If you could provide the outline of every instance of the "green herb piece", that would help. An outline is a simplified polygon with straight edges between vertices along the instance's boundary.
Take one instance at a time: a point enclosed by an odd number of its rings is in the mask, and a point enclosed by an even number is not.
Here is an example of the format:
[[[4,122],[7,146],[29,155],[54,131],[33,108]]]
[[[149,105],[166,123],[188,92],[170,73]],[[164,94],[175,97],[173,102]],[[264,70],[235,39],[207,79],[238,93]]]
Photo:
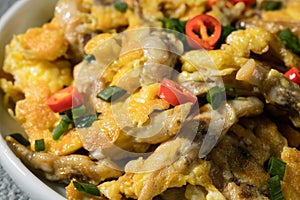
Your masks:
[[[87,183],[83,183],[75,181],[73,181],[73,184],[76,189],[81,192],[92,195],[99,196],[100,196],[100,192],[96,185]]]
[[[60,114],[60,116],[61,120],[62,120],[69,124],[72,123],[73,123],[73,121],[72,116],[71,118],[69,114]]]
[[[280,178],[277,174],[276,176],[271,177],[268,181],[270,195],[270,199],[273,200],[285,200],[284,196],[283,196],[280,182]]]
[[[281,180],[283,180],[284,175],[285,173],[286,163],[279,159],[275,157],[271,157],[269,160],[268,165],[268,173],[273,176],[274,176],[278,175]]]
[[[24,137],[24,136],[19,133],[14,133],[9,135],[21,144],[25,146],[29,146],[30,144],[30,142],[25,138]]]
[[[52,130],[52,137],[54,140],[58,140],[60,137],[62,135],[67,132],[69,128],[69,124],[71,124],[67,121],[63,120],[61,120],[57,126]]]
[[[185,28],[187,21],[182,21],[176,18],[163,18],[159,20],[163,23],[163,28],[169,29],[175,31],[177,31],[181,33],[185,33]]]
[[[75,122],[75,126],[78,128],[83,128],[90,127],[93,123],[94,121],[98,120],[98,115],[96,114],[87,114],[81,117],[76,119]]]
[[[282,2],[280,1],[269,1],[265,3],[263,9],[267,11],[277,10],[281,9],[282,5]]]
[[[126,94],[126,90],[123,89],[117,86],[110,86],[106,88],[101,91],[97,94],[97,97],[103,100],[108,102],[112,102],[118,99],[125,94]]]
[[[126,2],[122,2],[119,0],[117,0],[114,4],[114,8],[119,11],[122,12],[126,12],[127,8],[128,8],[128,4]]]
[[[284,29],[278,35],[283,44],[294,53],[300,56],[300,44],[299,40],[297,36],[293,35],[290,29]]]
[[[71,113],[72,111],[72,118],[75,119],[82,117],[86,112],[86,107],[83,105],[82,105],[72,108]]]
[[[223,24],[222,26],[222,30],[221,35],[218,41],[218,43],[219,45],[225,43],[225,41],[228,35],[237,30],[238,30],[238,29],[230,25],[224,26]]]
[[[82,116],[86,113],[86,107],[82,104],[76,107],[72,107],[74,108],[65,111],[61,113],[60,114],[61,119],[70,124],[73,123],[74,123],[74,119],[78,118]]]
[[[86,56],[85,59],[88,63],[90,63],[96,60],[95,56],[92,54],[90,54]]]
[[[218,86],[213,86],[215,87],[210,88],[207,94],[206,95],[206,99],[211,105],[214,110],[217,109],[226,98],[225,92],[224,89],[223,89]]]
[[[35,140],[35,151],[37,152],[44,151],[45,150],[45,146],[44,139],[38,139],[40,140]]]
[[[236,88],[235,88],[232,86],[226,86],[223,88],[222,88],[218,86],[213,86],[215,87],[210,88],[207,94],[206,95],[206,99],[208,103],[210,103],[213,109],[218,109],[222,102],[226,100],[226,98],[229,100],[237,99],[238,95]]]

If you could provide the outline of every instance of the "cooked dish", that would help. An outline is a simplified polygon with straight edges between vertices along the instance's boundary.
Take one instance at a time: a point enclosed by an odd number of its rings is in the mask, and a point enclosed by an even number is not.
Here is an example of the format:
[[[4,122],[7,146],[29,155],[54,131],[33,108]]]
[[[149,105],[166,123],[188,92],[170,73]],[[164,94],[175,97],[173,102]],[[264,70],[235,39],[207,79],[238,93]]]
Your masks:
[[[31,169],[52,181],[66,183],[66,199],[110,199],[114,200],[133,199],[143,200],[176,199],[196,200],[205,199],[232,199],[236,200],[271,199],[300,199],[300,193],[300,35],[300,0],[280,1],[250,0],[199,0],[181,1],[161,0],[157,1],[143,0],[59,0],[55,9],[54,17],[42,26],[29,29],[23,34],[15,35],[5,50],[5,59],[0,72],[0,87],[5,95],[3,101],[12,117],[24,128],[24,133],[13,133],[6,138],[16,155]]]

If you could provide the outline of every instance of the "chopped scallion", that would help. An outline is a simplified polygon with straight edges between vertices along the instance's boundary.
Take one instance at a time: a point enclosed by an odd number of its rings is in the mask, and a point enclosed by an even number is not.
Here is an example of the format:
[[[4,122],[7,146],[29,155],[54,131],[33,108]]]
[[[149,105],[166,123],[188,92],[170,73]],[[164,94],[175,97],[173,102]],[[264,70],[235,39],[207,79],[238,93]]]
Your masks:
[[[72,117],[71,117],[67,114],[60,114],[60,116],[61,120],[65,121],[67,123],[72,123],[73,121]]]
[[[86,56],[85,59],[88,63],[90,63],[94,61],[95,60],[96,60],[95,56],[92,54],[90,54]]]
[[[213,86],[215,87],[210,88],[207,94],[206,95],[206,99],[208,103],[210,103],[213,109],[218,109],[222,102],[226,100],[226,99],[231,100],[237,99],[238,97],[237,89],[232,86],[225,86],[224,88],[217,86]]]
[[[35,151],[37,152],[46,150],[45,149],[45,144],[44,139],[38,139],[40,140],[35,140]]]
[[[126,2],[122,2],[119,0],[117,0],[114,4],[114,8],[119,11],[122,12],[126,12],[127,8],[128,8],[128,4]]]
[[[98,115],[94,114],[87,114],[83,116],[79,118],[78,117],[75,121],[75,124],[76,128],[83,128],[90,127],[93,123],[94,121],[98,120]]]
[[[281,9],[282,5],[282,2],[280,1],[269,1],[265,3],[263,8],[265,9],[263,10],[269,11],[273,10],[277,10]]]
[[[278,35],[283,44],[294,53],[298,55],[300,58],[300,42],[297,36],[293,35],[293,34],[290,29],[284,29]]]
[[[163,25],[163,28],[170,29],[170,30],[177,31],[181,33],[185,33],[185,28],[187,21],[182,21],[176,18],[163,18],[159,20],[162,22]]]
[[[75,181],[73,181],[73,184],[76,189],[81,192],[92,195],[99,196],[100,196],[100,192],[96,185],[87,183],[83,183]]]
[[[74,123],[74,119],[76,119],[82,116],[86,113],[86,107],[82,104],[76,107],[72,107],[74,108],[65,111],[61,113],[60,114],[61,120],[65,120],[64,121],[71,124]]]
[[[126,90],[123,89],[117,86],[110,86],[106,88],[101,91],[97,94],[97,97],[103,100],[108,102],[112,102],[118,99],[125,94],[126,94]]]
[[[207,94],[206,93],[206,98],[207,102],[211,104],[211,105],[214,110],[218,108],[225,99],[225,93],[224,89],[223,89],[218,86],[213,86],[215,87],[210,88]]]
[[[69,128],[69,124],[71,124],[64,120],[61,120],[57,126],[52,130],[52,137],[54,140],[58,140],[62,134],[63,135]]]
[[[271,157],[269,160],[268,165],[268,173],[273,176],[274,176],[278,175],[281,180],[283,180],[284,175],[285,173],[286,163],[279,159],[275,157]]]
[[[283,196],[280,182],[280,178],[277,174],[276,176],[271,177],[268,181],[270,195],[270,199],[273,200],[285,200],[284,196]]]
[[[25,146],[29,146],[30,144],[30,142],[26,139],[19,133],[12,133],[14,134],[9,135],[21,144]]]
[[[80,106],[72,108],[72,115],[73,119],[76,119],[82,116],[86,113],[86,107],[84,105],[80,105]]]

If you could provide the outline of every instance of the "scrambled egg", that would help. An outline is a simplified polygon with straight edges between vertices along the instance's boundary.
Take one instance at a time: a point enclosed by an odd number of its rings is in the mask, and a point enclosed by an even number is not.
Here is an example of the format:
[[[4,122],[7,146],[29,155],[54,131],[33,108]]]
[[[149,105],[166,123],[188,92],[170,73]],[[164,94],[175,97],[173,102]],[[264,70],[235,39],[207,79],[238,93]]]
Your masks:
[[[25,129],[31,144],[31,149],[34,150],[34,146],[35,140],[44,138],[47,152],[52,152],[58,155],[64,155],[72,153],[82,146],[81,142],[77,133],[73,131],[66,134],[61,140],[53,141],[51,132],[59,120],[59,115],[54,113],[45,102],[51,94],[67,85],[71,84],[73,80],[71,63],[64,58],[68,47],[68,43],[65,39],[64,34],[60,28],[59,23],[54,20],[40,28],[35,28],[29,29],[26,33],[15,36],[10,43],[6,47],[6,58],[4,63],[3,70],[14,77],[14,80],[0,79],[0,85],[5,93],[7,102],[10,98],[16,103],[15,118]]]
[[[113,29],[119,27],[124,27],[128,25],[129,24],[127,15],[117,10],[112,6],[93,6],[91,10],[91,14],[95,16],[96,16],[97,22],[96,29],[102,30],[106,30]]]
[[[220,76],[230,75],[231,74],[245,64],[249,59],[251,53],[262,55],[270,52],[275,55],[285,63],[287,67],[300,66],[300,58],[284,48],[282,44],[276,36],[260,27],[252,27],[244,30],[238,30],[233,32],[227,37],[226,44],[223,44],[220,49],[210,50],[212,51],[193,50],[184,54],[181,58],[183,72],[179,73],[179,80],[183,82],[186,81],[201,81],[205,80],[205,77]]]
[[[35,140],[44,139],[45,142],[46,152],[51,152],[57,155],[64,155],[72,153],[82,147],[82,144],[78,134],[75,130],[69,132],[62,136],[61,140],[53,140],[51,132],[60,119],[58,114],[53,112],[48,106],[46,102],[51,93],[50,89],[46,82],[39,81],[41,82],[33,82],[29,87],[24,89],[25,99],[18,101],[16,105],[16,118],[19,123],[23,126],[28,136],[31,145],[31,149],[34,150],[34,146]]]
[[[0,87],[5,91],[6,101],[10,98],[16,103],[15,118],[25,129],[33,152],[35,140],[44,139],[46,144],[45,155],[56,155],[60,158],[83,148],[92,153],[103,150],[110,151],[114,145],[126,151],[145,153],[155,148],[155,152],[145,159],[138,158],[127,163],[126,168],[133,164],[136,169],[148,169],[149,165],[158,166],[165,162],[171,162],[156,170],[137,172],[127,170],[123,175],[118,171],[118,179],[101,182],[107,177],[100,172],[109,174],[110,169],[95,169],[102,160],[97,158],[97,163],[84,155],[87,165],[77,162],[84,172],[89,167],[91,167],[91,176],[95,174],[102,178],[97,182],[99,190],[106,197],[113,200],[121,200],[125,197],[143,200],[149,200],[171,188],[183,188],[185,198],[189,200],[211,199],[226,200],[225,194],[234,190],[244,192],[238,183],[242,185],[253,172],[257,175],[250,179],[250,186],[262,188],[269,176],[262,166],[272,153],[287,163],[284,179],[281,184],[284,195],[287,199],[296,199],[300,196],[299,177],[300,153],[295,149],[286,147],[285,140],[277,130],[276,125],[267,127],[256,125],[257,131],[267,142],[262,143],[237,124],[231,127],[231,132],[236,134],[238,142],[231,144],[225,140],[231,141],[229,135],[219,143],[219,149],[222,143],[225,147],[218,152],[216,147],[211,154],[216,160],[202,160],[192,150],[185,152],[181,141],[184,137],[173,137],[181,128],[191,109],[190,105],[186,106],[184,116],[176,116],[181,105],[170,109],[169,103],[157,96],[160,83],[141,84],[138,79],[144,63],[149,59],[141,47],[122,54],[120,41],[112,39],[116,32],[141,26],[143,23],[160,26],[157,20],[164,17],[186,20],[207,11],[207,0],[184,1],[158,0],[154,1],[140,0],[137,6],[133,0],[126,0],[129,6],[126,12],[120,12],[111,5],[95,5],[93,0],[77,0],[71,10],[76,12],[75,17],[69,19],[72,26],[68,27],[68,35],[63,28],[61,23],[57,17],[42,27],[29,29],[26,33],[15,36],[6,48],[6,57],[3,70],[15,79],[0,79]],[[74,37],[75,49],[82,47],[85,54],[94,54],[98,61],[105,63],[106,56],[121,55],[103,71],[101,79],[103,86],[116,85],[135,89],[126,101],[114,104],[103,102],[98,104],[101,114],[89,129],[77,130],[72,128],[58,140],[53,140],[51,132],[60,120],[59,114],[52,112],[45,102],[51,94],[67,85],[73,85],[73,67],[68,52],[72,43],[70,36]],[[182,66],[179,80],[201,82],[207,77],[219,75],[223,76],[233,74],[250,59],[252,53],[262,55],[268,52],[277,57],[288,67],[295,66],[300,67],[300,59],[285,48],[275,35],[260,27],[253,27],[235,31],[228,36],[226,42],[219,49],[208,51],[194,50],[186,52],[180,59]],[[160,138],[137,139],[126,133],[125,128],[140,128],[149,124],[153,113],[155,117],[164,112],[168,115],[168,120],[160,120],[163,125],[167,125],[172,134],[167,137],[154,135]],[[209,14],[216,17],[223,24],[229,24],[245,10],[245,4],[238,3],[230,9],[223,5],[221,0],[219,4],[226,8],[213,7]],[[280,11],[262,12],[262,20],[300,19],[299,10],[300,4],[297,0]],[[236,168],[228,173],[224,171],[223,177],[235,172],[225,190],[217,184],[219,177],[214,177],[211,170],[237,162]],[[250,151],[259,162],[241,162],[235,154],[247,157],[253,156],[236,148],[231,145],[252,140],[256,143]],[[84,199],[99,200],[104,198],[84,194],[75,189],[72,180],[66,189],[68,199]],[[58,175],[71,174],[67,161],[61,163],[66,170],[59,171],[62,167],[58,167]],[[80,41],[86,34],[92,37],[98,31],[102,32],[89,40],[86,45]],[[265,155],[255,145],[265,148],[269,151]],[[122,155],[114,155],[116,160],[123,159]],[[61,1],[64,6],[73,1]],[[94,177],[88,177],[87,181],[92,181]],[[230,164],[229,156],[235,161]],[[103,43],[111,38],[110,43]],[[272,135],[272,131],[279,135]],[[178,160],[171,160],[177,156]],[[76,160],[72,164],[77,166]],[[78,170],[74,166],[71,170]],[[152,54],[158,57],[161,54]],[[204,136],[198,133],[197,137]],[[142,14],[144,19],[140,19]]]
[[[167,167],[153,172],[145,173],[127,173],[119,178],[117,181],[106,182],[99,185],[98,187],[103,194],[110,199],[115,200],[120,200],[123,193],[127,198],[144,199],[151,199],[158,194],[169,188],[177,187],[181,187],[188,184],[195,186],[200,186],[201,190],[197,190],[196,188],[189,187],[188,191],[194,190],[194,194],[190,194],[186,192],[186,197],[191,200],[196,197],[206,197],[203,199],[208,199],[225,200],[225,198],[215,187],[212,183],[211,179],[209,176],[210,166],[209,162],[205,161],[200,161],[188,166],[176,165]],[[184,170],[176,169],[176,167],[180,168],[184,168]],[[198,194],[196,194],[196,189]]]
[[[3,79],[1,79],[0,85],[4,90],[5,93],[14,100],[19,100],[18,94],[23,93],[25,89],[30,87],[34,82],[41,81],[46,82],[49,88],[52,93],[60,89],[65,85],[70,85],[72,82],[72,69],[69,61],[62,59],[56,59],[64,55],[67,49],[67,44],[62,33],[58,28],[51,24],[47,24],[42,28],[37,28],[29,29],[25,34],[21,34],[13,38],[10,44],[6,46],[6,57],[3,68],[6,73],[13,75],[14,81]]]
[[[294,1],[287,1],[287,5],[283,8],[279,10],[269,11],[262,12],[262,19],[268,21],[287,21],[292,22],[293,20],[298,21],[296,20],[300,20],[300,12],[299,14],[300,6],[300,2],[296,0]]]
[[[94,49],[96,48],[107,40],[113,37],[113,34],[107,33],[101,33],[103,34],[99,34],[90,39],[84,47],[84,50],[87,55],[90,54],[92,54]]]
[[[145,123],[150,119],[149,116],[154,110],[164,110],[168,108],[170,104],[165,101],[166,100],[161,99],[157,96],[160,85],[161,84],[153,84],[151,85],[142,87],[140,91],[130,96],[128,104],[128,111],[130,118],[134,124],[141,126]]]
[[[32,59],[43,60],[41,59],[52,61],[56,60],[56,59],[65,55],[68,47],[68,43],[65,38],[64,33],[59,22],[55,18],[49,23],[40,28],[32,28],[28,30],[24,35],[20,35],[18,39],[24,51],[23,52],[26,58]]]

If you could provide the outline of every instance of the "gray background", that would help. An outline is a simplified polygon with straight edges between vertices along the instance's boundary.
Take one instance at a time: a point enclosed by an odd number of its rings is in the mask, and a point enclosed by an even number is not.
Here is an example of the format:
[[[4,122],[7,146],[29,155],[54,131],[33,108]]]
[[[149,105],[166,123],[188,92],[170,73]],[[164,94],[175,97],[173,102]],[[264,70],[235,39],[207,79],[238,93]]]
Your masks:
[[[5,171],[2,167],[0,162],[0,200],[30,200],[26,193],[23,192],[14,182]],[[5,12],[13,3],[17,1],[18,0],[0,0],[0,16],[2,16]]]

